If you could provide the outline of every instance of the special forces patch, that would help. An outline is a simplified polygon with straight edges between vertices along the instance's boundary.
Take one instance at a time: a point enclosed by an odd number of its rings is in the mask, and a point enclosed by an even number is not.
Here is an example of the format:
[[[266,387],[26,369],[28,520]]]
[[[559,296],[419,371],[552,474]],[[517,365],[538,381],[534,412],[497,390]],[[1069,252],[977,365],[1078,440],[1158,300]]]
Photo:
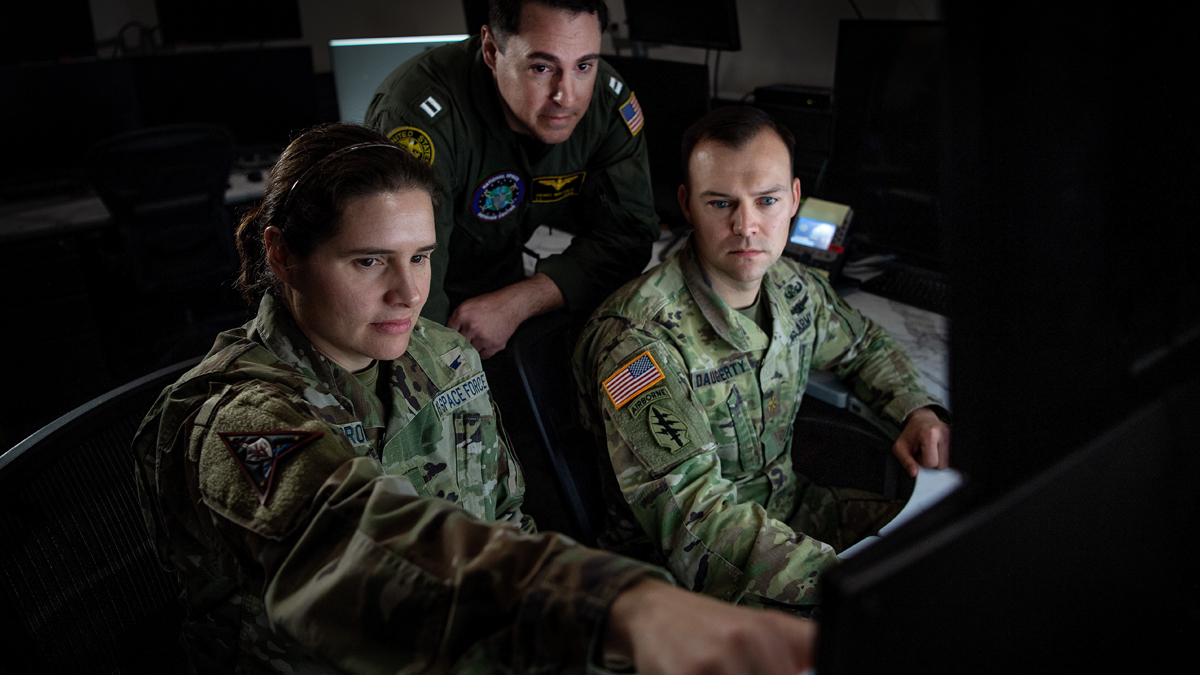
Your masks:
[[[682,449],[690,443],[685,424],[671,411],[652,404],[647,415],[647,420],[652,436],[658,444],[672,453]]]
[[[474,194],[470,208],[475,216],[486,221],[493,221],[498,220],[512,213],[518,206],[524,194],[524,183],[517,174],[509,172],[492,175],[480,185]]]
[[[430,138],[426,133],[416,127],[402,126],[392,130],[388,135],[389,140],[395,144],[407,150],[417,158],[431,165],[434,160],[434,147]]]
[[[532,203],[547,203],[559,201],[567,197],[580,194],[586,175],[585,170],[575,173],[557,176],[534,177],[532,184]]]
[[[260,504],[265,504],[272,488],[278,462],[285,455],[323,436],[323,432],[289,431],[276,431],[263,433],[218,432],[220,437],[258,497]]]

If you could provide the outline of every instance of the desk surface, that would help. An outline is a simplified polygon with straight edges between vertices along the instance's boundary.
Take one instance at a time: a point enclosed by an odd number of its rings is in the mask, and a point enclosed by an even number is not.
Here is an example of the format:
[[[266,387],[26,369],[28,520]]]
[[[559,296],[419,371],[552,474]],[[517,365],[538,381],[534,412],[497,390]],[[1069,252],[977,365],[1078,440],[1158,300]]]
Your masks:
[[[8,204],[0,206],[0,242],[9,242],[79,233],[103,227],[110,222],[110,214],[97,195],[90,193],[84,196],[53,197]],[[244,168],[231,172],[225,197],[225,204],[232,206],[252,202],[262,197],[264,180],[252,182],[248,180]]]

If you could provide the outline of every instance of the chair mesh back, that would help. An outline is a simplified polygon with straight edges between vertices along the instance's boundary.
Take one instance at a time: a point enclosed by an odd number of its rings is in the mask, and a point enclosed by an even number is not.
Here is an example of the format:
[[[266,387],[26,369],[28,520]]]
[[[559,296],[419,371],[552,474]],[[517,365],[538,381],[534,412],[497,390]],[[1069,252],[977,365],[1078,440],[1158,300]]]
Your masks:
[[[102,673],[168,672],[179,670],[178,637],[182,614],[176,598],[179,593],[174,575],[161,567],[147,535],[137,495],[131,441],[157,391],[137,391],[107,416],[76,420],[77,424],[93,426],[81,441],[79,433],[61,434],[31,449],[48,461],[34,457],[15,479],[7,469],[0,484],[0,599],[7,603],[4,630],[23,630],[23,643],[16,645],[25,664],[12,672],[65,673],[97,672]],[[11,650],[4,658],[12,669]]]

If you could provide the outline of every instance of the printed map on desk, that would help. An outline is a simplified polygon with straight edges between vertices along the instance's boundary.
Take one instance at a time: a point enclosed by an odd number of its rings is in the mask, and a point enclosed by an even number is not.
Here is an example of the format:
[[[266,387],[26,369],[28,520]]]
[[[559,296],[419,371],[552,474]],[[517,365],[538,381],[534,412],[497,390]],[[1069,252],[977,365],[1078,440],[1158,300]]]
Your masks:
[[[903,346],[922,376],[923,382],[928,391],[944,401],[948,409],[952,410],[949,387],[949,320],[944,316],[855,289],[850,289],[842,294],[847,303],[885,328],[892,337]]]

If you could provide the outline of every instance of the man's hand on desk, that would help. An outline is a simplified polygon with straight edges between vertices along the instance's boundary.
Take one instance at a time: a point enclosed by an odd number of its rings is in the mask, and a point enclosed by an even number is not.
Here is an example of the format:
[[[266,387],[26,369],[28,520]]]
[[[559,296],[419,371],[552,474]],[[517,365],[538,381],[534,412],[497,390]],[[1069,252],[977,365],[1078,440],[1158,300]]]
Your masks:
[[[522,322],[530,317],[562,307],[564,301],[561,292],[553,281],[544,274],[538,273],[529,278],[496,291],[468,299],[458,306],[448,320],[446,325],[466,337],[485,360],[506,347],[508,341]]]
[[[950,439],[950,427],[941,421],[933,410],[927,407],[918,409],[910,414],[901,434],[894,444],[892,450],[904,468],[915,479],[921,465],[929,468],[946,469],[949,465]]]

